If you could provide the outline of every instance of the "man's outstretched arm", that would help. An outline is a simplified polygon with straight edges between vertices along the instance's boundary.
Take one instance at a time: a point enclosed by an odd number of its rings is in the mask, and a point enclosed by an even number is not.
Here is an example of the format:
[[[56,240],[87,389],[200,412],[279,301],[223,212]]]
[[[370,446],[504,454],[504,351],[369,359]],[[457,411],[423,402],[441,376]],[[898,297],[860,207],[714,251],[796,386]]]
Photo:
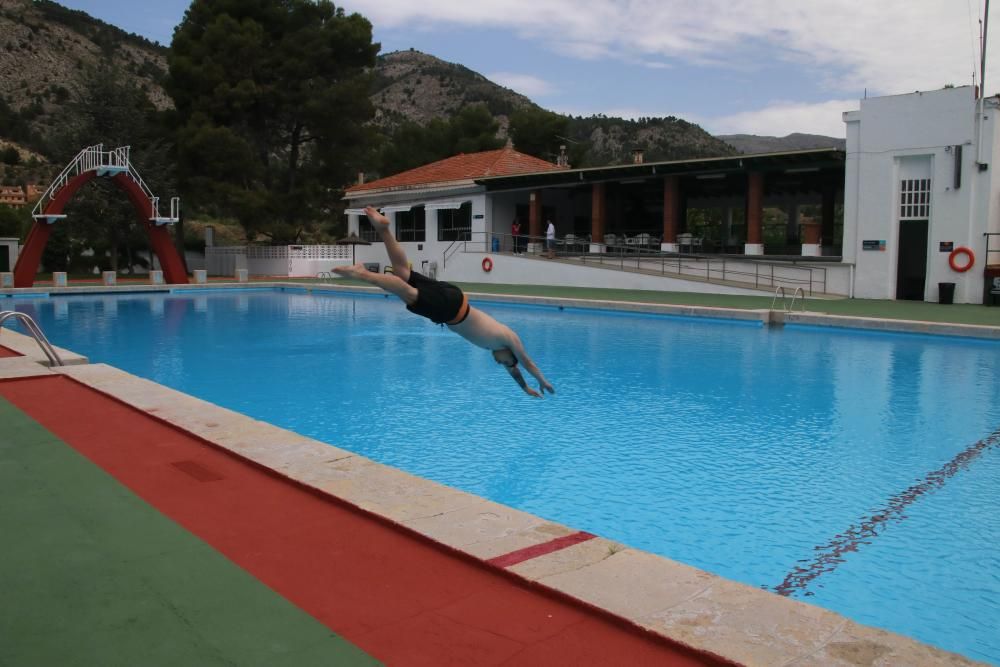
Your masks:
[[[535,392],[526,388],[525,390],[532,395],[541,397],[547,391],[553,395],[555,392],[554,387],[548,382],[540,370],[528,355],[523,344],[517,334],[511,331],[511,339],[509,344],[509,348],[524,368],[536,378],[539,383],[539,391],[542,393]],[[518,368],[507,368],[516,382],[520,378],[519,384],[525,382]],[[518,372],[516,377],[513,371]]]

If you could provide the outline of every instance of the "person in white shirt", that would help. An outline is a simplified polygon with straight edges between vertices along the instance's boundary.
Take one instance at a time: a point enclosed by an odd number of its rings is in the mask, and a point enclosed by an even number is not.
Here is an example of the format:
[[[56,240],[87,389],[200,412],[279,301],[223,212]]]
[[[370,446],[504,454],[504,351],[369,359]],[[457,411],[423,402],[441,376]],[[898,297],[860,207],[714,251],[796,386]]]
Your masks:
[[[551,259],[555,259],[555,227],[551,219],[547,221],[546,240],[546,249],[548,253],[548,257]]]

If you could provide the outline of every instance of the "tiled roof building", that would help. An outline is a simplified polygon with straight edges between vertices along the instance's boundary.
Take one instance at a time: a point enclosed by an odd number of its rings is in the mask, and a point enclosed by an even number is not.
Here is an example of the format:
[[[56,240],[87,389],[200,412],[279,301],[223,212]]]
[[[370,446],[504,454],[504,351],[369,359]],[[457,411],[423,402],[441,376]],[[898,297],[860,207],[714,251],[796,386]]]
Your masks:
[[[21,186],[0,186],[0,204],[17,208],[27,205],[27,200],[25,192]]]
[[[501,149],[467,154],[461,154],[367,183],[352,186],[346,193],[348,197],[365,193],[384,192],[420,188],[430,185],[439,185],[466,182],[485,177],[535,173],[559,170],[564,168],[555,164],[517,151],[509,145]]]

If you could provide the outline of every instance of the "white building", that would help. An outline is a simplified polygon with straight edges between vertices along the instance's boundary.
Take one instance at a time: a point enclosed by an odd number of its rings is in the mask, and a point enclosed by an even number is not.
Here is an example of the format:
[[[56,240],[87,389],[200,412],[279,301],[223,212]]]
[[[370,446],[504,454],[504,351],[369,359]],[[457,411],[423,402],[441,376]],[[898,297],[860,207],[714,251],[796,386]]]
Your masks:
[[[941,90],[861,100],[860,110],[844,113],[847,130],[847,157],[845,172],[843,262],[855,266],[853,294],[857,298],[939,300],[939,283],[955,283],[954,301],[960,303],[983,303],[985,278],[991,278],[987,264],[1000,264],[1000,237],[986,237],[987,233],[1000,233],[1000,164],[992,160],[1000,147],[1000,133],[996,132],[998,98],[977,100],[973,87],[946,88]]]
[[[977,99],[973,87],[949,87],[941,90],[861,100],[860,110],[845,113],[847,150],[826,149],[650,163],[583,169],[565,168],[507,149],[454,157],[347,190],[349,228],[374,245],[356,249],[359,260],[385,263],[385,253],[361,209],[370,203],[384,208],[416,269],[454,280],[742,293],[774,292],[776,285],[802,285],[806,292],[866,298],[984,303],[994,276],[1000,279],[1000,171],[991,158],[1000,153],[999,98]],[[510,223],[517,216],[532,248],[544,233],[544,224],[553,219],[566,256],[575,255],[578,262],[545,263],[511,253]],[[646,254],[648,269],[615,276],[595,268],[591,259],[619,249]],[[654,277],[657,250],[689,252],[673,277]],[[690,210],[724,210],[723,222],[701,227]],[[766,211],[781,210],[787,223],[765,225]],[[488,269],[483,254],[502,251],[504,258],[490,258]],[[684,274],[709,279],[692,282]]]
[[[397,240],[403,245],[414,268],[431,273],[457,243],[476,243],[481,251],[492,251],[494,232],[499,230],[492,222],[506,219],[508,226],[517,213],[514,206],[501,206],[496,199],[487,196],[486,188],[476,181],[483,178],[554,171],[564,169],[558,165],[518,152],[509,145],[501,149],[455,156],[394,175],[351,187],[344,195],[350,202],[348,228],[366,241],[377,244],[373,251],[359,246],[358,256],[385,260],[385,254],[378,237],[362,211],[365,206],[376,205],[391,219]],[[525,235],[528,222],[525,215]]]

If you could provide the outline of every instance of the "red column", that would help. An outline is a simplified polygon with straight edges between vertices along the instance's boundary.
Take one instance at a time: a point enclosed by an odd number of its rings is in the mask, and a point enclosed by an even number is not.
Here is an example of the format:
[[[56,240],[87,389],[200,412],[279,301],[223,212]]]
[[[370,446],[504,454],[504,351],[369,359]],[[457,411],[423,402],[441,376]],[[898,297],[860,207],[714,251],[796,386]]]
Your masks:
[[[14,274],[15,287],[31,287],[41,262],[41,258],[51,233],[51,226],[44,220],[36,220],[28,236],[15,265]],[[90,171],[77,175],[71,179],[59,190],[55,194],[45,207],[43,213],[50,215],[62,215],[65,206],[75,193],[85,184],[96,177],[96,172]]]
[[[531,192],[529,196],[529,243],[538,243],[538,237],[542,236],[541,222],[542,212],[541,191],[537,190]]]
[[[663,243],[676,243],[679,222],[680,204],[680,195],[679,180],[677,176],[671,175],[664,178],[663,223]]]
[[[593,243],[603,243],[606,226],[606,183],[594,183],[592,186],[592,227],[591,238]]]
[[[759,172],[748,172],[746,205],[747,235],[747,244],[762,244],[762,228],[763,174]]]
[[[137,212],[138,217],[146,229],[150,239],[151,249],[159,260],[164,274],[165,282],[169,284],[188,284],[188,279],[183,262],[175,246],[166,226],[158,226],[150,220],[152,215],[152,203],[133,179],[125,173],[115,175],[113,181],[126,192]]]
[[[20,288],[33,286],[35,276],[41,262],[41,258],[52,231],[52,226],[43,220],[36,220],[33,224],[25,243],[15,264],[14,271],[14,287]]]

